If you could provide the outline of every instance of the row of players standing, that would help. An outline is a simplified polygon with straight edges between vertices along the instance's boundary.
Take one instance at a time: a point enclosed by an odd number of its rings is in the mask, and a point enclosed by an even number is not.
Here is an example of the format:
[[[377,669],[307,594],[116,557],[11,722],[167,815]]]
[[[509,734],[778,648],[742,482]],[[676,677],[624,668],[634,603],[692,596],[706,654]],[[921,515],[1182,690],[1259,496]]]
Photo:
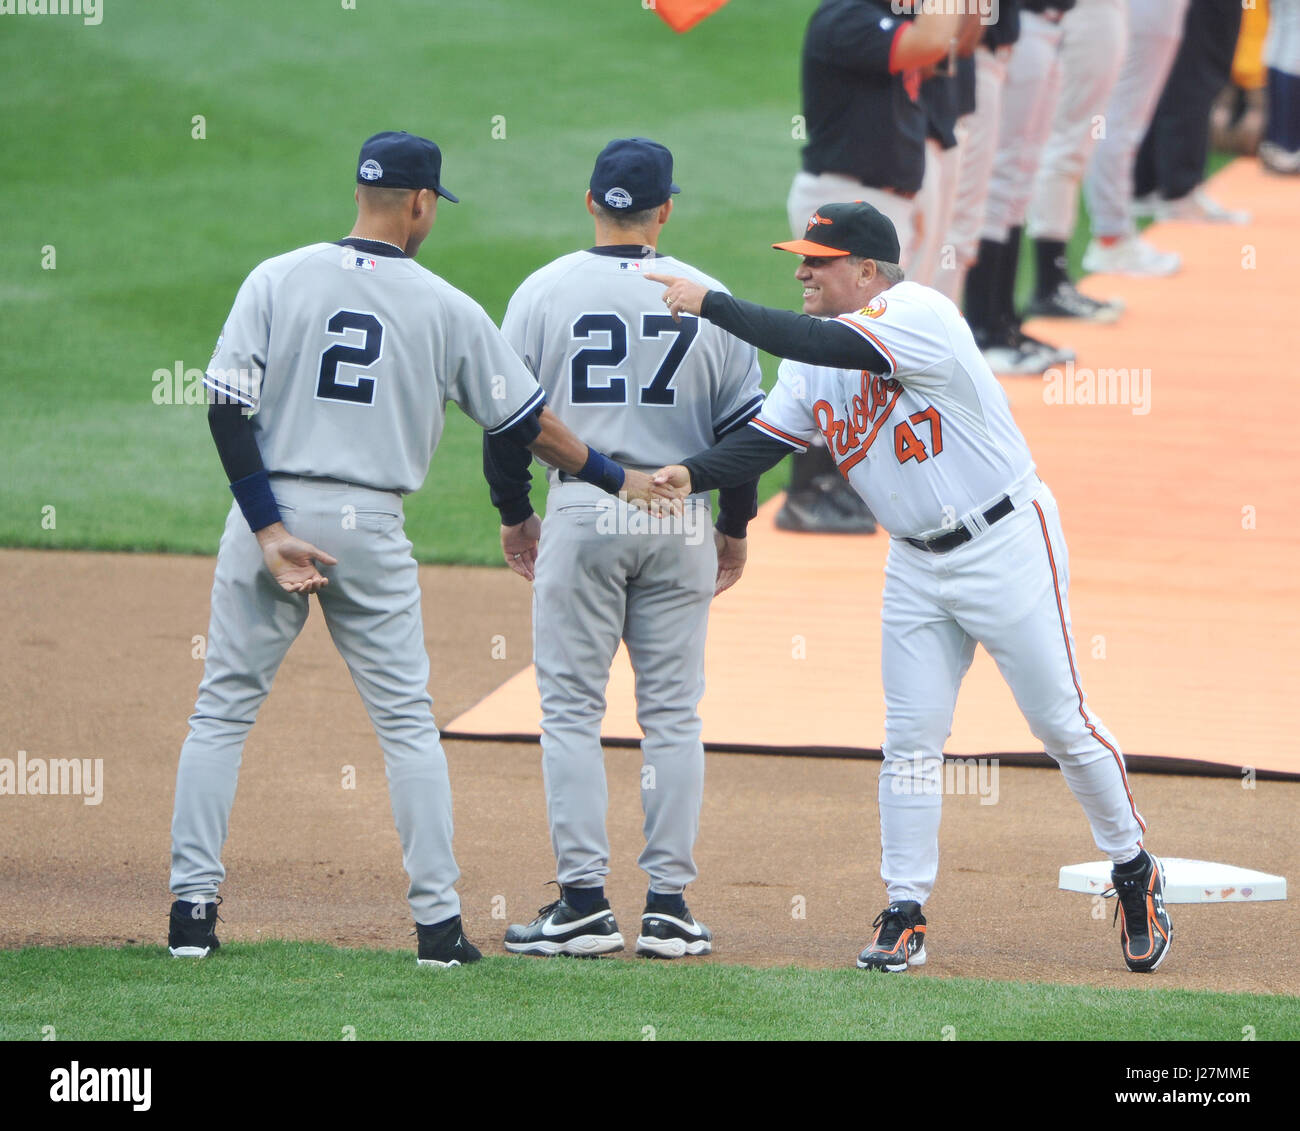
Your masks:
[[[1023,315],[1114,322],[1123,315],[1123,303],[1092,298],[1074,286],[1065,249],[1075,229],[1081,185],[1093,228],[1082,266],[1091,273],[1168,276],[1182,267],[1178,253],[1157,249],[1138,232],[1143,216],[1244,224],[1250,217],[1218,205],[1203,189],[1211,105],[1229,78],[1242,15],[1241,0],[1003,0],[997,5],[941,5],[910,14],[895,0],[823,0],[808,24],[800,62],[807,143],[786,204],[791,231],[800,237],[818,204],[865,199],[891,218],[899,234],[907,278],[936,288],[960,305],[990,366],[997,374],[1037,376],[1074,360],[1074,352],[1025,334],[1014,297],[1024,231],[1033,242],[1034,294]],[[784,529],[843,532],[875,530],[871,513],[842,485],[822,447],[796,459],[790,492],[777,520]],[[947,57],[923,66],[900,50],[900,34],[910,21],[928,30],[924,41],[951,45]],[[1283,28],[1288,0],[1274,0]]]

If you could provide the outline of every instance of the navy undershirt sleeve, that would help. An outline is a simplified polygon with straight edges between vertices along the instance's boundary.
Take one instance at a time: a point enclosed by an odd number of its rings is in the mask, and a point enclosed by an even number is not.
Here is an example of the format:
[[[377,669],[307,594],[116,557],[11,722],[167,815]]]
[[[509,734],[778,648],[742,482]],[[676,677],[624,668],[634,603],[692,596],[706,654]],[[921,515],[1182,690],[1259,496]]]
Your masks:
[[[709,291],[701,305],[702,316],[737,337],[775,356],[801,362],[837,368],[864,369],[874,372],[889,373],[892,367],[882,353],[866,339],[844,323],[757,305],[718,291]]]
[[[500,513],[502,525],[513,526],[523,522],[534,513],[529,498],[532,480],[530,467],[533,457],[528,447],[540,434],[540,414],[543,409],[539,407],[511,428],[499,434],[483,433],[483,471],[488,482],[491,501]]]
[[[715,447],[682,461],[691,476],[692,491],[703,491],[745,483],[756,478],[775,465],[793,450],[791,446],[752,427],[747,426],[729,434]]]

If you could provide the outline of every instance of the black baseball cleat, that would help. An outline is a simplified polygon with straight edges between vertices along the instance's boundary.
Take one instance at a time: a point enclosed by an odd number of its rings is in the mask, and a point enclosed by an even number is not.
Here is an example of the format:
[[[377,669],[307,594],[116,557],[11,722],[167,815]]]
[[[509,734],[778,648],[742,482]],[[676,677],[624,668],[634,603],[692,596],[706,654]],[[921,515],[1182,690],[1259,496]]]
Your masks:
[[[1119,301],[1100,301],[1082,293],[1070,281],[1060,282],[1051,294],[1034,298],[1025,312],[1027,317],[1069,318],[1100,323],[1111,323],[1116,321],[1124,311],[1124,304]]]
[[[1150,853],[1144,853],[1147,865],[1135,875],[1120,875],[1112,871],[1112,888],[1103,893],[1106,897],[1117,896],[1116,919],[1123,913],[1121,939],[1124,961],[1132,972],[1154,972],[1167,956],[1172,938],[1172,924],[1164,904],[1164,865]]]
[[[218,896],[211,902],[196,903],[185,900],[175,900],[170,908],[168,948],[172,957],[191,958],[205,958],[220,947],[215,931],[216,922],[220,919],[217,910],[222,898]]]
[[[527,925],[514,924],[507,929],[504,945],[511,953],[547,957],[561,955],[580,957],[594,957],[623,950],[624,942],[607,900],[601,899],[590,912],[580,913],[562,898],[540,909],[537,917]]]
[[[712,938],[709,928],[694,919],[689,910],[685,909],[681,915],[666,914],[660,911],[652,911],[648,906],[642,917],[640,933],[636,942],[635,953],[646,957],[672,959],[687,956],[699,956],[711,954]]]
[[[461,917],[457,916],[439,923],[427,925],[416,923],[418,942],[417,965],[447,968],[470,964],[480,960],[482,952],[464,936]]]
[[[894,903],[879,914],[872,925],[878,929],[871,942],[859,955],[857,965],[860,969],[893,973],[906,972],[909,966],[920,966],[926,963],[925,943],[926,923],[919,903],[912,901]]]

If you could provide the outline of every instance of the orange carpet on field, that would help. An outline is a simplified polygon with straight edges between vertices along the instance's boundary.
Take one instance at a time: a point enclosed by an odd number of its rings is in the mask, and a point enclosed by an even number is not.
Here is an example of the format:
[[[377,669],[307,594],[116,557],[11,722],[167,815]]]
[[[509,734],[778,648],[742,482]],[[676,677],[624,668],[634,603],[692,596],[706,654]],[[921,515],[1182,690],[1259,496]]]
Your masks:
[[[1015,416],[1059,503],[1071,557],[1071,604],[1079,673],[1092,708],[1115,734],[1134,768],[1300,774],[1300,749],[1293,712],[1300,672],[1300,517],[1296,503],[1300,478],[1300,226],[1300,186],[1242,159],[1221,172],[1208,187],[1221,202],[1254,213],[1249,227],[1162,223],[1146,233],[1156,246],[1183,254],[1183,272],[1171,279],[1088,278],[1081,289],[1128,304],[1123,319],[1111,326],[1041,321],[1027,329],[1077,351],[1071,398],[1039,378],[1004,378]],[[773,527],[779,497],[765,506],[751,528],[749,563],[741,583],[712,604],[703,739],[711,748],[878,754],[883,736],[879,616],[887,538],[786,534]],[[963,685],[947,754],[1042,755],[991,660],[981,649]],[[447,725],[449,736],[536,739],[540,709],[531,667]],[[610,741],[638,741],[630,667],[622,650],[611,674],[604,734]],[[1080,403],[1086,367],[1145,373],[1145,382],[1127,386],[1129,404]]]

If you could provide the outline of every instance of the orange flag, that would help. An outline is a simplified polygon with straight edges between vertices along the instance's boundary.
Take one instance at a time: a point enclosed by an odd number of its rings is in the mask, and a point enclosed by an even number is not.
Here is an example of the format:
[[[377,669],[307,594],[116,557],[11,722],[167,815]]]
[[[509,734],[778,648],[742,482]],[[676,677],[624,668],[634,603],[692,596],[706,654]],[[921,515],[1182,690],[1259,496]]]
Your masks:
[[[652,0],[654,9],[664,21],[678,33],[685,32],[723,6],[729,0]]]

